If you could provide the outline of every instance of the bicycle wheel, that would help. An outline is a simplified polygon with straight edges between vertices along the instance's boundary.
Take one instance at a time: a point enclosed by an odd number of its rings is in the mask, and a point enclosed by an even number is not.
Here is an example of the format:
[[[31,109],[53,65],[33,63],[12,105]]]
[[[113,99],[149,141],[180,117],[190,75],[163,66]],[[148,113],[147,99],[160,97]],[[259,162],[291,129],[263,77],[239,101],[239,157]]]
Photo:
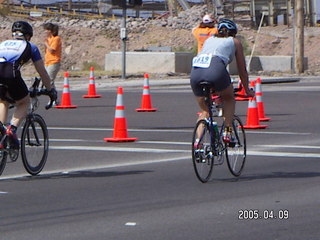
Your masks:
[[[193,133],[192,148],[192,157],[194,169],[197,177],[203,183],[207,182],[210,178],[212,173],[214,162],[213,150],[211,140],[210,132],[208,124],[205,120],[199,120],[197,123]]]
[[[21,155],[23,164],[27,172],[32,175],[36,175],[41,172],[47,160],[49,143],[47,127],[45,122],[41,116],[37,114],[33,114],[32,116],[28,116],[23,128],[21,139]]]
[[[7,159],[7,152],[5,150],[5,146],[3,146],[3,149],[0,149],[0,175],[1,175],[6,165]],[[3,136],[0,132],[0,139],[2,139],[2,135]]]
[[[235,116],[233,121],[232,124],[233,126],[232,141],[226,145],[226,157],[228,165],[228,167],[230,171],[233,175],[239,177],[244,167],[246,158],[246,140],[245,131],[243,127],[243,125],[239,117]]]

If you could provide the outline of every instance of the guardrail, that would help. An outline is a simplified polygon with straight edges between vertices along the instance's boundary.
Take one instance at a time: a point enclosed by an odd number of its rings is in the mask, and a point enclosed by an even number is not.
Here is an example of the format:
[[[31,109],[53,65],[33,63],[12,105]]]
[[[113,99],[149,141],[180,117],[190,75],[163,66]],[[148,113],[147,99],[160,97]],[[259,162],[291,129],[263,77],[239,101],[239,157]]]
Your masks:
[[[9,10],[7,14],[15,16],[34,17],[52,17],[61,16],[85,19],[103,19],[107,18],[103,15],[99,13],[90,13],[81,11],[71,10],[67,10],[60,8],[49,7],[45,8],[37,8],[36,6],[32,7],[27,7],[23,5],[17,6],[13,5],[7,6],[0,4],[0,9],[2,8],[6,8]]]

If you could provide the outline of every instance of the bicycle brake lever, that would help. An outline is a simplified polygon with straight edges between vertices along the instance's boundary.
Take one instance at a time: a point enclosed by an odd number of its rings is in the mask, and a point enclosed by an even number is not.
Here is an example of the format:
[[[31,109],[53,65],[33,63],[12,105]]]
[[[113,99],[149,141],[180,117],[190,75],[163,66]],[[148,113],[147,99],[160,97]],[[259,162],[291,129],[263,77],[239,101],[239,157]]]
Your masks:
[[[52,108],[53,102],[55,101],[51,100],[50,99],[50,103],[45,106],[46,111],[47,110],[51,108]]]

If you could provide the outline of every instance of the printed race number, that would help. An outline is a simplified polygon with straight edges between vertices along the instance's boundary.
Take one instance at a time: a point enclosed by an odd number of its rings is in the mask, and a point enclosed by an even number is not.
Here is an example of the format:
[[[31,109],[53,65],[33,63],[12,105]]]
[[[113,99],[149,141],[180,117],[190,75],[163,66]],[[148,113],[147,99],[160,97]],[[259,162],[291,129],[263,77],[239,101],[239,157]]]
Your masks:
[[[194,67],[207,68],[209,67],[211,62],[212,56],[212,54],[201,54],[193,58],[192,66]]]

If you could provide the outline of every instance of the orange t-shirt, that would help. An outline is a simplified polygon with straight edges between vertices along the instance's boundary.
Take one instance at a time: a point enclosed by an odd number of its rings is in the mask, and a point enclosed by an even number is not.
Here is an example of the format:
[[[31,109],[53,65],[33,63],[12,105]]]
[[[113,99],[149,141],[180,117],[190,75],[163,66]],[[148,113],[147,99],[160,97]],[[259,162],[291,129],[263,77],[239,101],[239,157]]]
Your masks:
[[[52,53],[46,48],[45,53],[45,64],[46,66],[54,64],[61,62],[62,44],[61,38],[58,36],[53,36],[48,39],[48,44],[50,47],[51,48],[55,50],[55,51],[56,52]]]
[[[218,30],[215,28],[207,28],[209,27],[204,28],[196,27],[192,32],[198,43],[198,54],[202,49],[203,45],[206,39],[218,33]]]

